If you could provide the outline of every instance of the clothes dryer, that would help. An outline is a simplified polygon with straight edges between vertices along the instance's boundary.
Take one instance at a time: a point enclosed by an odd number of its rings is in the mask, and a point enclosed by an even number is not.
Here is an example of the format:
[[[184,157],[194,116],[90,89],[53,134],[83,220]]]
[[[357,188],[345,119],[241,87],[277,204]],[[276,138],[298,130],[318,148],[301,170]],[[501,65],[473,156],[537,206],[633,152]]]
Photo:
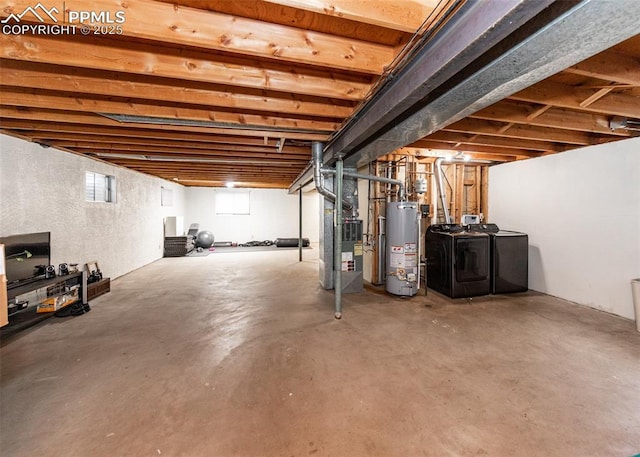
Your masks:
[[[490,240],[490,254],[491,294],[500,294],[522,292],[528,291],[528,235],[520,232],[502,230],[495,224],[475,224],[468,227],[469,231],[489,234]]]
[[[465,231],[462,226],[455,224],[437,224],[429,227],[426,232],[425,253],[427,265],[427,286],[452,298],[459,298],[486,295],[490,293],[490,254],[489,237],[486,233]]]

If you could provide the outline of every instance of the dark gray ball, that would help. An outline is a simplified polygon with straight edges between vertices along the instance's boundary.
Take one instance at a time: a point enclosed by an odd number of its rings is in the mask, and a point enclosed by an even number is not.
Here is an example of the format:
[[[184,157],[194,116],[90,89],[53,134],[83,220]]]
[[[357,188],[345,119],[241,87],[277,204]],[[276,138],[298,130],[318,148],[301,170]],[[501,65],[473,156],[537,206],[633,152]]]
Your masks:
[[[214,242],[214,238],[213,234],[209,231],[201,231],[197,233],[195,243],[196,247],[200,247],[206,249],[210,248]]]

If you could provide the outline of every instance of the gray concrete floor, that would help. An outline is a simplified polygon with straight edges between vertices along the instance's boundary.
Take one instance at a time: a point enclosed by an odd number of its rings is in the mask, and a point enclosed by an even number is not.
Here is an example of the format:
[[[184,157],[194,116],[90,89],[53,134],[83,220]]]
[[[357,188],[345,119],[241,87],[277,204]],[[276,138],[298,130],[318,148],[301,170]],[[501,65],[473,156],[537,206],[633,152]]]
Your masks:
[[[215,254],[207,257],[163,259],[112,282],[112,292],[93,301],[91,312],[80,317],[48,320],[3,342],[1,353],[1,412],[0,453],[4,456],[576,456],[630,456],[640,451],[640,338],[632,322],[537,293],[453,301],[433,293],[408,299],[394,298],[373,290],[345,297],[343,320],[333,320],[333,294],[318,288],[316,250],[304,252],[307,261],[297,263],[297,251]]]

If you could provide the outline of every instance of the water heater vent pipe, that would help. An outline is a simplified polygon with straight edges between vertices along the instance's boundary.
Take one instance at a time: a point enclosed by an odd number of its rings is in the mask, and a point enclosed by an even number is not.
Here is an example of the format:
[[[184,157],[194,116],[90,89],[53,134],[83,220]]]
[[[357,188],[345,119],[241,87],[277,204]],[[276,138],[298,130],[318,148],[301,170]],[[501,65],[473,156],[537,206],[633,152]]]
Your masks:
[[[443,177],[442,162],[445,160],[442,158],[438,158],[435,162],[436,172],[435,176],[438,193],[442,205],[445,218],[445,223],[449,224],[452,223],[450,216],[448,207],[446,203],[446,196],[443,184]]]
[[[386,183],[398,186],[399,190],[399,201],[406,201],[406,195],[404,183],[400,180],[375,176],[373,175],[363,174],[352,172],[344,171],[342,176],[359,179],[363,179],[371,181]],[[331,174],[335,175],[336,173],[335,169],[322,168],[321,171],[322,174]]]
[[[317,192],[333,203],[335,204],[336,200],[336,195],[324,187],[321,171],[326,170],[322,167],[323,143],[319,142],[312,142],[312,149],[313,169],[314,177],[314,182]],[[351,212],[353,205],[349,202],[343,199],[341,207]],[[334,175],[336,170],[332,170]]]

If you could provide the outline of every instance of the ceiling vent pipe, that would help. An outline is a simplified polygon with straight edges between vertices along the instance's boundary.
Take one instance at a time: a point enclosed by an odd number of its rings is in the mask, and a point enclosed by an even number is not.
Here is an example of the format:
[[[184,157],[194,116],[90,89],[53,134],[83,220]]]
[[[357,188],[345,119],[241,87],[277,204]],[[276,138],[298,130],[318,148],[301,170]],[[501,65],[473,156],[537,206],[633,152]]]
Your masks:
[[[406,199],[405,184],[400,180],[399,180],[371,175],[345,171],[343,171],[343,176],[358,179],[363,179],[376,182],[386,183],[398,186],[399,192],[399,201],[405,201]],[[321,171],[322,174],[336,174],[336,170],[327,168],[322,168]]]
[[[336,200],[336,195],[324,187],[324,182],[321,171],[326,171],[322,168],[323,148],[323,143],[319,142],[312,142],[313,173],[315,187],[318,193],[322,195],[327,199],[335,204]],[[349,202],[343,199],[342,204],[342,208],[349,211],[353,210],[353,205]],[[335,174],[335,170],[331,171]]]
[[[445,223],[450,224],[452,223],[449,212],[448,207],[446,203],[446,195],[443,184],[443,177],[442,162],[446,159],[442,158],[438,158],[435,162],[436,174],[435,173],[438,195],[440,199],[444,214],[445,218]]]

